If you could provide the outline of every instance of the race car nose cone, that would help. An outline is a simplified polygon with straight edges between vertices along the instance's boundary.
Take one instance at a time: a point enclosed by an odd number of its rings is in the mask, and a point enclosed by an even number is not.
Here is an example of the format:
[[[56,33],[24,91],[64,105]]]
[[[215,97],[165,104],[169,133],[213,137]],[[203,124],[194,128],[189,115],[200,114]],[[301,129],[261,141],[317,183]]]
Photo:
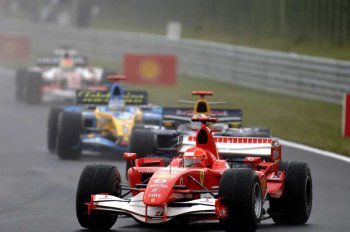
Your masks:
[[[149,183],[146,189],[143,200],[145,205],[151,206],[155,206],[162,205],[166,202],[168,198],[171,193],[172,189],[169,184],[171,184],[169,180],[167,179],[154,179],[152,178]]]
[[[189,171],[187,169],[171,168],[160,168],[154,173],[147,186],[143,198],[144,204],[150,206],[161,206],[167,204],[172,195],[173,191],[174,191],[174,187],[178,181],[182,176],[184,174]]]

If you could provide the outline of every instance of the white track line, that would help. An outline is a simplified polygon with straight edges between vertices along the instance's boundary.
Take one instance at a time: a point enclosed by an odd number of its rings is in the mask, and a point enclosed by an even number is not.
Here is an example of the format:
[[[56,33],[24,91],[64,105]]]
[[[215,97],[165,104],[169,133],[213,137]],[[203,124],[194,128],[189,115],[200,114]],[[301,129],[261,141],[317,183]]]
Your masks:
[[[286,145],[286,146],[302,150],[317,154],[323,156],[335,159],[349,163],[350,163],[350,158],[339,154],[319,149],[304,145],[288,141],[284,140],[280,140],[281,144]]]

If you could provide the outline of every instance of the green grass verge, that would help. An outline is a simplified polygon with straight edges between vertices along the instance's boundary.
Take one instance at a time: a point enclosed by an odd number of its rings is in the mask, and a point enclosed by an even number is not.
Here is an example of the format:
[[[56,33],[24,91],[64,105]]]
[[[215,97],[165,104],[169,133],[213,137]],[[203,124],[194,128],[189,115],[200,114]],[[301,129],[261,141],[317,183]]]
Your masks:
[[[271,128],[273,132],[274,136],[326,150],[331,151],[350,156],[350,139],[343,138],[341,135],[341,124],[342,110],[340,105],[326,103],[302,99],[245,88],[219,82],[184,76],[179,76],[176,86],[130,86],[133,88],[148,90],[151,103],[167,106],[181,106],[176,101],[182,99],[197,99],[191,95],[191,90],[214,90],[214,96],[207,98],[214,101],[227,101],[228,104],[221,107],[234,108],[241,108],[243,111],[243,120],[244,126],[262,126]],[[120,65],[104,61],[92,59],[90,64],[100,66],[114,70],[121,70]],[[5,62],[4,65],[11,68],[24,67],[28,66],[17,62]]]
[[[133,86],[133,88],[144,89],[149,91],[150,99],[151,103],[167,106],[179,106],[178,99],[197,99],[191,95],[191,90],[213,90],[215,95],[208,100],[218,101],[223,100],[229,102],[223,107],[232,108],[241,108],[243,111],[243,120],[244,126],[263,126],[271,128],[274,136],[322,149],[350,156],[350,139],[343,138],[341,135],[341,120],[342,114],[340,105],[326,103],[315,101],[307,100],[259,91],[249,89],[218,82],[206,80],[185,76],[179,76],[177,84],[173,86]]]

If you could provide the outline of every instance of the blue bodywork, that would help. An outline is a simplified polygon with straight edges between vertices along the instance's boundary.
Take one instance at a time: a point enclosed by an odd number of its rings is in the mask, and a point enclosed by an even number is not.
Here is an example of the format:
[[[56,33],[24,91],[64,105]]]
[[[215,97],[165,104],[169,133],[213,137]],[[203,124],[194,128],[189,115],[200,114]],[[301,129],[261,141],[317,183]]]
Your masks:
[[[78,102],[77,105],[69,105],[63,107],[64,112],[80,112],[82,116],[83,121],[83,125],[84,130],[80,137],[80,143],[77,145],[80,146],[82,150],[94,151],[99,152],[124,152],[128,149],[127,145],[121,145],[116,143],[112,140],[98,133],[92,132],[93,128],[96,128],[97,123],[95,113],[96,108],[97,106],[100,112],[106,112],[111,113],[114,117],[122,119],[126,119],[126,117],[131,117],[139,110],[143,111],[142,123],[147,124],[152,123],[153,125],[157,124],[161,125],[162,121],[162,116],[163,108],[159,106],[143,105],[126,105],[122,111],[110,111],[108,105],[109,102],[114,101],[124,101],[123,98],[124,91],[122,85],[118,83],[114,83],[109,86],[109,101],[104,103],[100,105],[88,104],[82,104]]]

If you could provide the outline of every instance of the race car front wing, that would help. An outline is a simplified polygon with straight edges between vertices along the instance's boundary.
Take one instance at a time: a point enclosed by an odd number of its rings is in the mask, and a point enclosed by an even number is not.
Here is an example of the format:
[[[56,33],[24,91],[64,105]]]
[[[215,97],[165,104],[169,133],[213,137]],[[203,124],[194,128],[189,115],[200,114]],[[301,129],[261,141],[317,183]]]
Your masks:
[[[88,206],[88,213],[94,213],[97,211],[101,211],[113,213],[118,213],[133,217],[135,220],[151,224],[160,224],[171,220],[180,215],[194,215],[201,216],[202,222],[207,218],[211,221],[216,216],[215,209],[215,198],[205,198],[180,202],[175,202],[162,206],[148,206],[143,203],[143,191],[135,196],[128,199],[124,199],[114,196],[105,194],[91,195],[91,202],[85,204]]]

